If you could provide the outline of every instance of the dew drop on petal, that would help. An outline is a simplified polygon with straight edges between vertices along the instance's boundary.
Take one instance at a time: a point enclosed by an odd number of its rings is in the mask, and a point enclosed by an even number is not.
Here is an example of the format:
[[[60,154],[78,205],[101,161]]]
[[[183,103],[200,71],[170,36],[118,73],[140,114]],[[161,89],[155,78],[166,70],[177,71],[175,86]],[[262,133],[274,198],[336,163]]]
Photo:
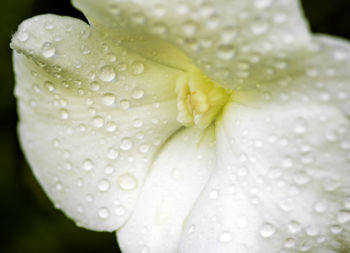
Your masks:
[[[231,241],[232,241],[233,237],[231,233],[229,232],[223,232],[219,237],[219,241],[223,243],[227,243]]]
[[[103,97],[102,100],[103,104],[107,106],[111,106],[115,104],[116,98],[114,94],[110,93],[105,93],[104,95],[103,93]]]
[[[107,179],[103,179],[101,180],[100,180],[98,184],[98,188],[101,192],[105,192],[109,190],[110,186],[110,184],[108,180]]]
[[[276,231],[276,229],[274,225],[270,223],[265,223],[261,228],[260,233],[262,237],[267,238],[268,238],[274,235]]]
[[[56,51],[56,50],[54,46],[51,42],[44,42],[41,48],[42,55],[46,58],[50,58],[54,56]]]
[[[130,138],[125,138],[121,140],[120,148],[123,150],[127,151],[128,150],[132,149],[133,145],[133,143]]]
[[[89,159],[87,159],[83,161],[83,169],[86,171],[91,171],[93,167],[93,162]]]
[[[116,215],[120,216],[124,215],[126,211],[124,207],[122,206],[118,206],[117,208],[116,206],[115,213]]]
[[[126,173],[121,175],[120,175],[118,179],[118,183],[121,189],[126,190],[132,190],[136,188],[137,186],[137,182],[136,178],[132,175],[128,173]]]
[[[105,82],[110,82],[114,80],[116,76],[115,72],[112,66],[108,65],[105,65],[101,67],[98,72],[98,76],[100,79],[101,80]]]
[[[109,209],[105,207],[100,207],[102,208],[99,208],[98,212],[98,216],[102,219],[106,219],[108,218],[110,214]]]
[[[139,62],[134,62],[132,65],[132,71],[134,75],[139,75],[143,73],[144,71],[144,67],[143,63]]]
[[[95,116],[93,119],[93,126],[96,128],[101,128],[104,124],[104,119],[100,116]]]

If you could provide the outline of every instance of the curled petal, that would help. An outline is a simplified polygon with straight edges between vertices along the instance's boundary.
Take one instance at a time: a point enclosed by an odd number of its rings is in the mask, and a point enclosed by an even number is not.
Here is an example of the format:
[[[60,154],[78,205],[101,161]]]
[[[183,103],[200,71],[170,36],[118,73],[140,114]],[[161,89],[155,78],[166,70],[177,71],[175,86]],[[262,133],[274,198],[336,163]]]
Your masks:
[[[133,209],[136,199],[154,155],[167,138],[180,127],[176,120],[176,105],[175,82],[182,72],[148,60],[119,46],[117,42],[106,39],[98,32],[83,22],[76,19],[51,15],[43,15],[24,21],[13,38],[12,45],[14,49],[14,65],[16,76],[16,95],[18,99],[19,125],[19,132],[21,144],[27,158],[36,176],[46,192],[56,205],[81,226],[92,229],[113,231],[123,224]]]

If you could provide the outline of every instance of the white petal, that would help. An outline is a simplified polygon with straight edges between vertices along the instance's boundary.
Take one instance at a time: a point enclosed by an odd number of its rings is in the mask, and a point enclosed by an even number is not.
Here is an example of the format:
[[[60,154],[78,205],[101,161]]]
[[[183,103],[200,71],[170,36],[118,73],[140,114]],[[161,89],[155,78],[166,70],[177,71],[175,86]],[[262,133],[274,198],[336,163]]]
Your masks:
[[[73,0],[74,5],[85,13],[88,18],[96,28],[105,31],[108,35],[116,34],[125,36],[124,43],[136,49],[143,43],[133,46],[133,41],[145,41],[144,48],[138,48],[146,54],[154,51],[145,50],[149,45],[150,35],[155,36],[158,40],[164,39],[183,50],[211,79],[227,87],[235,88],[248,86],[274,79],[286,73],[280,62],[293,61],[294,55],[303,55],[303,48],[310,38],[307,26],[299,7],[299,0],[230,0],[188,1],[177,0],[167,1],[154,0],[150,1],[131,0]],[[172,59],[156,56],[162,60],[168,60],[173,63]],[[130,43],[130,38],[134,39]]]
[[[179,252],[213,252],[217,253],[226,252],[277,252],[295,250],[304,252],[309,249],[319,252],[336,252],[334,250],[349,249],[350,215],[350,207],[347,202],[350,195],[350,159],[349,155],[350,143],[350,122],[336,107],[314,104],[307,106],[296,103],[284,104],[277,103],[263,108],[253,108],[248,106],[231,104],[226,110],[217,128],[218,163],[213,176],[189,217]],[[328,137],[329,132],[336,133],[337,139],[332,141]],[[218,197],[214,199],[209,197],[214,193]]]
[[[216,162],[215,132],[214,127],[210,127],[206,130],[200,130],[196,128],[187,128],[174,135],[162,150],[152,166],[151,171],[147,178],[134,212],[126,224],[118,231],[117,236],[121,248],[124,253],[140,252],[166,253],[176,253],[181,235],[183,231],[183,225],[186,218],[208,179]]]
[[[81,21],[72,18],[49,15],[34,17],[22,23],[12,42],[12,47],[17,51],[13,54],[16,77],[16,93],[20,118],[19,133],[22,147],[36,176],[46,192],[56,205],[81,226],[98,230],[115,230],[125,222],[132,210],[148,169],[156,152],[168,137],[181,126],[176,121],[175,83],[181,72],[155,63],[119,47],[117,41],[110,41]]]

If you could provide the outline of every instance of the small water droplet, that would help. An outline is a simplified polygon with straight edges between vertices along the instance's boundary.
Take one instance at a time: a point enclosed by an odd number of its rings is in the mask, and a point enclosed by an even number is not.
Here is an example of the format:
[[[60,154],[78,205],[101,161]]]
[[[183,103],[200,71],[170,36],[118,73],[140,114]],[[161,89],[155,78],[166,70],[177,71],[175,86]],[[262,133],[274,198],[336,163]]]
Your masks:
[[[103,104],[107,106],[111,106],[115,104],[116,98],[114,94],[112,93],[105,93],[104,95],[103,93],[103,97],[102,100]]]
[[[260,231],[261,236],[265,238],[268,238],[274,235],[276,231],[276,229],[274,225],[270,223],[264,223]]]
[[[17,32],[17,39],[22,42],[24,42],[28,40],[29,38],[29,33],[27,31],[21,30]]]
[[[144,67],[143,63],[139,62],[134,62],[131,67],[132,67],[132,71],[134,75],[139,75],[143,73],[144,71]]]
[[[110,82],[114,80],[116,76],[115,72],[112,66],[108,65],[104,65],[99,69],[98,76],[101,80],[106,82]]]
[[[138,90],[134,90],[132,94],[132,97],[135,99],[141,99],[144,95],[144,91],[140,89],[136,89]]]
[[[129,100],[124,99],[120,101],[120,108],[123,110],[128,110],[130,108],[130,104]]]
[[[220,59],[225,60],[230,60],[234,58],[235,56],[235,51],[233,46],[229,45],[221,45],[223,46],[219,46],[217,53],[217,57]]]
[[[150,146],[149,145],[144,143],[145,144],[141,144],[139,148],[139,150],[141,153],[145,153],[149,151]]]
[[[95,128],[99,128],[103,127],[104,123],[104,119],[100,116],[95,116],[93,119],[93,125]]]
[[[87,159],[83,161],[83,169],[86,171],[91,171],[93,167],[93,162],[89,159]]]
[[[101,180],[100,180],[98,184],[98,188],[101,192],[105,192],[109,190],[110,186],[110,184],[108,180],[107,179],[103,179]]]
[[[219,241],[223,243],[227,243],[231,241],[232,241],[233,237],[231,233],[229,232],[223,232],[219,237]]]
[[[68,110],[63,108],[64,109],[60,109],[59,113],[60,113],[61,118],[65,120],[69,118],[69,114]]]
[[[121,140],[120,147],[121,149],[127,151],[127,150],[131,150],[133,146],[133,143],[130,138],[124,138]]]
[[[126,211],[124,207],[123,206],[119,206],[115,208],[115,214],[119,216],[120,216],[124,215]]]
[[[116,149],[112,148],[111,147],[108,151],[107,157],[112,160],[114,160],[118,158],[119,154],[119,153]]]
[[[132,190],[136,188],[137,186],[137,182],[136,178],[132,175],[128,173],[127,173],[120,175],[118,179],[118,183],[121,189],[122,188],[124,190]]]
[[[99,208],[98,212],[98,216],[102,219],[106,219],[108,218],[110,214],[109,209],[105,207],[100,207],[102,208]]]
[[[51,42],[44,42],[41,48],[42,55],[46,58],[50,58],[54,56],[56,51],[56,50],[54,46]]]

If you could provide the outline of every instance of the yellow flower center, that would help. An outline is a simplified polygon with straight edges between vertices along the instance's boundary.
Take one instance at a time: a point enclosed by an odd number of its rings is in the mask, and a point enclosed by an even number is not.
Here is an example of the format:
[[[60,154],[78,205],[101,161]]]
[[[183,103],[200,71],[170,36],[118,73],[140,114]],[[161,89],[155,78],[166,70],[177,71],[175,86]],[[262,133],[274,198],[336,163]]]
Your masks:
[[[230,91],[223,88],[209,79],[209,78],[202,74],[197,68],[193,67],[188,73],[183,75],[178,79],[176,84],[177,102],[178,113],[177,120],[186,127],[195,125],[201,128],[205,128],[213,122],[224,106],[230,97]]]

